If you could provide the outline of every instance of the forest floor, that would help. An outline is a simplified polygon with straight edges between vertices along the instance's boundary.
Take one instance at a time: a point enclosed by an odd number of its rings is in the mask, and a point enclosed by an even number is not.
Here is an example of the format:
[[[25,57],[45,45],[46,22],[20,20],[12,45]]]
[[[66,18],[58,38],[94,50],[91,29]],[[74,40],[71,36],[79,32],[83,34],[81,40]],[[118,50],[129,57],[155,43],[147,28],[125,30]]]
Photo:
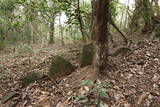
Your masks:
[[[26,87],[22,87],[21,82],[21,78],[28,73],[33,72],[41,72],[45,73],[48,72],[51,62],[53,56],[58,54],[63,56],[70,61],[76,66],[79,67],[80,59],[80,52],[70,52],[69,50],[81,49],[83,45],[77,44],[69,44],[64,46],[56,45],[45,48],[41,52],[33,54],[27,55],[18,55],[11,53],[0,54],[0,107],[83,107],[85,104],[75,101],[75,96],[79,95],[79,93],[83,93],[82,90],[85,91],[80,85],[75,85],[74,78],[72,74],[68,76],[62,78],[58,80],[59,82],[58,84],[67,94],[64,96],[62,92],[53,85],[52,81],[46,79],[30,84]],[[110,65],[109,71],[102,74],[104,75],[99,75],[98,83],[103,83],[112,84],[112,87],[107,87],[107,92],[109,96],[106,100],[102,100],[101,103],[103,103],[104,107],[160,107],[160,39],[150,40],[142,37],[143,42],[134,43],[132,47],[133,49],[132,53],[128,55],[121,55],[114,57],[109,57]],[[1,99],[7,94],[13,92],[18,93],[12,98],[7,101],[3,102]],[[95,105],[89,106],[90,107],[96,107]]]

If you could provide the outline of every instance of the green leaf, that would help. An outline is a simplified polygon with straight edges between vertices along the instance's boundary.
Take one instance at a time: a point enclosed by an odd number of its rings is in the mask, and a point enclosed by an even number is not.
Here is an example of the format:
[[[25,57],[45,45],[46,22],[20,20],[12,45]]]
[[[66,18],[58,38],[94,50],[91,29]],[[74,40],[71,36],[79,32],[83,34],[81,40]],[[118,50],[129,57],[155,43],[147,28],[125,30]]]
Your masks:
[[[78,101],[81,103],[85,103],[88,102],[88,99],[86,98]]]
[[[107,92],[106,91],[108,90],[105,88],[100,88],[99,91]]]
[[[98,105],[100,102],[100,101],[97,97],[94,102],[94,104]]]
[[[82,80],[80,85],[84,86],[93,85],[94,84],[93,81],[89,80]]]
[[[98,88],[93,88],[89,91],[94,93],[98,91]]]
[[[84,103],[88,102],[88,97],[87,99],[86,95],[82,95],[84,94],[77,96],[75,99],[75,101],[78,101],[80,103]]]
[[[101,103],[100,102],[99,107],[106,107]]]
[[[105,98],[109,98],[109,97],[108,93],[107,93],[103,91],[101,91],[100,93],[99,91],[99,96]]]
[[[78,101],[81,99],[87,98],[85,97],[87,96],[82,94],[78,96],[77,96],[75,100]]]
[[[108,84],[97,84],[97,86],[102,87],[104,87],[108,88],[114,86],[111,84],[106,83]]]

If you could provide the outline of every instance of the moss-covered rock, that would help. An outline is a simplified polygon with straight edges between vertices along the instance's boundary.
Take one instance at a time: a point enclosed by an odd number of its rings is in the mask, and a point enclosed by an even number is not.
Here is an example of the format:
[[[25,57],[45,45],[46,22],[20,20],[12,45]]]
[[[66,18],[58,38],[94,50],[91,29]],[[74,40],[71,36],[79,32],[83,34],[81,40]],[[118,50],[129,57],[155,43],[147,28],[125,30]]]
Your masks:
[[[82,54],[81,59],[81,67],[88,66],[86,65],[91,65],[93,61],[93,57],[94,53],[93,43],[89,43],[89,44],[84,45]]]
[[[34,72],[32,73],[27,75],[22,78],[22,85],[25,86],[31,83],[35,83],[34,82],[39,80],[43,77],[43,73],[38,72]]]
[[[154,29],[150,35],[150,37],[152,40],[156,38],[160,37],[160,24],[158,24]]]
[[[54,56],[53,60],[52,58],[52,63],[48,74],[52,77],[57,78],[59,78],[70,74],[75,70],[75,66],[72,65],[71,62],[70,62],[64,58],[60,56]]]

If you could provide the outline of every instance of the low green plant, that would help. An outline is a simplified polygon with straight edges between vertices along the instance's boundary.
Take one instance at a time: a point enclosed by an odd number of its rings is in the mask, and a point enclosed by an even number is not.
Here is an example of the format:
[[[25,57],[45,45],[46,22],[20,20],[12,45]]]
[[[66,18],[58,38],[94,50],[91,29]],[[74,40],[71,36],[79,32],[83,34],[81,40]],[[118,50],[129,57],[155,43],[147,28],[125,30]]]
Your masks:
[[[23,44],[19,45],[16,51],[18,54],[30,54],[34,53],[33,49],[27,44]]]
[[[10,46],[9,42],[5,40],[4,41],[0,41],[0,53],[6,48]]]
[[[0,42],[0,51],[4,49],[6,46],[4,42]]]
[[[65,53],[60,51],[59,52],[58,50],[57,55],[64,57]]]
[[[72,40],[77,41],[83,41],[83,39],[82,35],[78,32],[73,36],[71,38]]]
[[[94,88],[89,89],[89,91],[87,93],[79,95],[75,97],[75,101],[81,104],[85,107],[87,107],[87,105],[95,105],[99,107],[103,107],[103,104],[100,102],[107,100],[109,98],[109,94],[107,93],[107,89],[113,86],[111,85],[113,84],[107,84],[109,83],[105,84],[101,84],[103,83],[97,84],[99,83],[93,83],[92,81],[88,80],[85,80],[81,81],[81,86],[87,86],[91,87],[90,86]]]

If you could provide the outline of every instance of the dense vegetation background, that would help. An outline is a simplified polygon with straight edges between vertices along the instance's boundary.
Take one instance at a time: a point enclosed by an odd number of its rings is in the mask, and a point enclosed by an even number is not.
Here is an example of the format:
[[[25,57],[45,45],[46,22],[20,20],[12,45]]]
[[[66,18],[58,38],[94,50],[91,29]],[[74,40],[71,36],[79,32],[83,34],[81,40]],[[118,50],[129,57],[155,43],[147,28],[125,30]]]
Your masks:
[[[49,43],[60,42],[63,44],[66,40],[66,42],[70,42],[78,40],[82,40],[87,41],[87,39],[91,38],[91,28],[92,12],[91,5],[90,1],[77,1],[73,0],[69,1],[51,0],[1,0],[0,5],[1,9],[0,14],[0,21],[1,19],[0,27],[1,29],[0,34],[1,45],[0,43],[1,50],[6,47],[10,47],[14,48],[13,51],[17,51],[17,47],[22,48],[26,47],[30,48],[32,44],[38,44],[40,48]],[[140,1],[124,1],[112,0],[110,4],[110,16],[112,20],[116,25],[120,31],[125,33],[126,36],[136,32],[141,31],[151,34],[157,24],[155,21],[159,21],[158,17],[159,15],[159,6],[158,1]],[[117,32],[111,24],[109,28],[109,32],[113,35]],[[81,2],[78,6],[77,2]],[[152,37],[153,38],[154,34]]]

